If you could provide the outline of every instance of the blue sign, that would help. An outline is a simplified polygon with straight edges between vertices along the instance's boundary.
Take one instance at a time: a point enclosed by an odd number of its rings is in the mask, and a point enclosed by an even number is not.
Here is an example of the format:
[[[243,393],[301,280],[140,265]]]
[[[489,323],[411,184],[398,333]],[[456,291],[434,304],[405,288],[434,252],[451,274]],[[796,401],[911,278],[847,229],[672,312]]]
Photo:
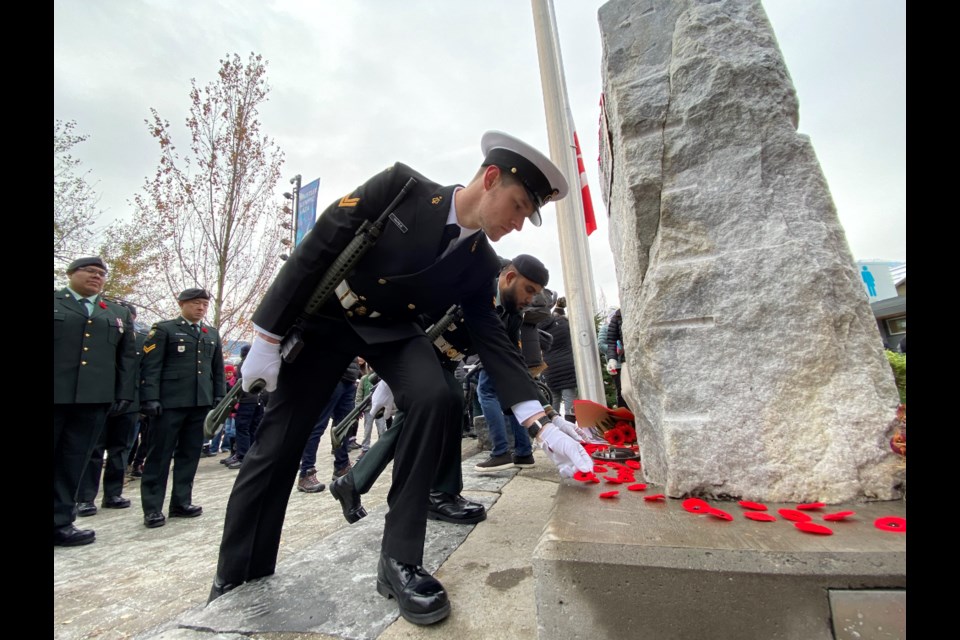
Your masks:
[[[299,190],[296,221],[295,246],[299,245],[306,233],[312,229],[316,220],[317,198],[320,179],[319,178],[302,187]]]

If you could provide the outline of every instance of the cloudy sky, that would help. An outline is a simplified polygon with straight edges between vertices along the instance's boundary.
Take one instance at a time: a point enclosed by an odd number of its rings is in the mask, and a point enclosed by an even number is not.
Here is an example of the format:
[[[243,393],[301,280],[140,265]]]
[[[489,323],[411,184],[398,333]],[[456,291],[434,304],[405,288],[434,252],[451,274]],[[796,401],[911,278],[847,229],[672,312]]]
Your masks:
[[[352,0],[54,0],[54,118],[77,121],[77,130],[90,138],[74,150],[100,194],[104,220],[130,217],[132,199],[157,166],[158,151],[144,123],[153,108],[182,131],[191,79],[202,86],[214,79],[222,57],[257,52],[268,61],[269,100],[261,110],[262,129],[285,150],[284,179],[277,189],[277,207],[290,178],[299,173],[305,183],[320,177],[320,207],[346,194],[371,175],[394,162],[403,161],[440,183],[465,183],[482,160],[478,139],[488,128],[506,131],[549,151],[531,7],[525,0]],[[799,96],[801,132],[809,135],[822,165],[855,259],[905,260],[905,83],[905,2],[901,0],[763,0]],[[592,190],[599,229],[589,237],[596,291],[614,305],[619,297],[607,236],[608,227],[597,174],[601,47],[597,16],[602,0],[554,0],[568,93]],[[494,246],[503,257],[525,252],[541,257],[552,273],[551,287],[564,291],[553,205],[546,206],[543,227],[511,234]],[[184,150],[189,142],[181,135],[173,143]]]

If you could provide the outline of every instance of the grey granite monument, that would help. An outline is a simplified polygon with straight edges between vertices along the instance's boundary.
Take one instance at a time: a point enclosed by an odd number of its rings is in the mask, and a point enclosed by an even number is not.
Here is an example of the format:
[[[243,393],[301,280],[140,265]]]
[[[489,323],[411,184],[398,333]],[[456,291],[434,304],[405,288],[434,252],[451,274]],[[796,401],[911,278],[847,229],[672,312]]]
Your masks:
[[[610,240],[617,265],[626,352],[633,391],[626,398],[635,411],[646,480],[663,485],[668,496],[730,497],[781,502],[887,500],[899,497],[902,471],[888,446],[898,396],[871,311],[810,138],[798,133],[798,99],[769,21],[759,0],[612,0],[599,13],[603,41],[604,109],[601,127],[601,188],[610,216]]]

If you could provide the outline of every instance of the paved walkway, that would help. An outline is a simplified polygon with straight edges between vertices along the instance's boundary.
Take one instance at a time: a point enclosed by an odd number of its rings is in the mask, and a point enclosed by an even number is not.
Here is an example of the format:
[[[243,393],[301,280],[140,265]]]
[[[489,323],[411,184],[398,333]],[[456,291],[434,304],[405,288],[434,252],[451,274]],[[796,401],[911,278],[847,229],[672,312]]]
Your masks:
[[[446,621],[430,627],[418,627],[398,618],[395,604],[375,594],[375,575],[390,469],[363,501],[371,515],[352,526],[344,521],[338,504],[328,493],[304,494],[292,487],[275,576],[244,585],[205,607],[216,563],[227,498],[237,473],[219,464],[220,457],[201,458],[193,499],[205,509],[201,518],[168,520],[164,528],[145,529],[139,502],[139,481],[132,478],[123,492],[134,504],[127,510],[100,510],[96,516],[78,519],[77,527],[96,529],[98,541],[85,547],[54,548],[54,637],[64,640],[136,638],[146,640],[257,638],[273,640],[315,640],[323,638],[414,638],[427,636],[532,639],[537,637],[531,555],[552,507],[558,480],[554,466],[539,453],[535,468],[484,475],[474,473],[472,466],[485,457],[474,440],[463,440],[465,495],[488,505],[489,518],[474,527],[430,521],[424,563],[441,579],[451,596],[454,611]],[[319,479],[328,481],[332,473],[332,456],[325,456],[326,439],[318,457]]]

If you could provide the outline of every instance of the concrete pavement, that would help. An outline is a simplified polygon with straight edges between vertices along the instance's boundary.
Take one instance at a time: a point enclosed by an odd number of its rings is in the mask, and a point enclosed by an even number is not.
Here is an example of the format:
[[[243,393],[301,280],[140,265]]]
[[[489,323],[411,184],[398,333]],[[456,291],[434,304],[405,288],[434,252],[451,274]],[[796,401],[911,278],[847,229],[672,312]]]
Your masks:
[[[157,640],[246,637],[276,640],[314,640],[324,638],[413,638],[464,633],[473,638],[536,638],[536,611],[531,559],[533,550],[550,513],[559,479],[552,464],[538,451],[536,467],[484,475],[473,472],[473,465],[486,458],[473,439],[463,439],[465,495],[488,505],[488,519],[479,525],[467,526],[430,521],[424,563],[443,583],[452,597],[452,615],[442,624],[421,628],[398,617],[396,605],[375,593],[375,574],[391,468],[363,501],[370,515],[354,525],[348,525],[329,491],[309,495],[292,488],[275,575],[244,585],[205,607],[216,563],[227,498],[237,473],[219,464],[220,457],[202,458],[195,481],[194,501],[204,507],[204,515],[193,519],[169,519],[164,527],[149,530],[142,525],[138,479],[130,480],[123,493],[134,503],[128,510],[100,510],[96,516],[77,519],[77,527],[96,529],[98,541],[85,547],[54,548],[54,637],[64,640],[133,638]],[[327,483],[332,475],[332,456],[327,456],[323,440],[318,458],[318,478]]]

